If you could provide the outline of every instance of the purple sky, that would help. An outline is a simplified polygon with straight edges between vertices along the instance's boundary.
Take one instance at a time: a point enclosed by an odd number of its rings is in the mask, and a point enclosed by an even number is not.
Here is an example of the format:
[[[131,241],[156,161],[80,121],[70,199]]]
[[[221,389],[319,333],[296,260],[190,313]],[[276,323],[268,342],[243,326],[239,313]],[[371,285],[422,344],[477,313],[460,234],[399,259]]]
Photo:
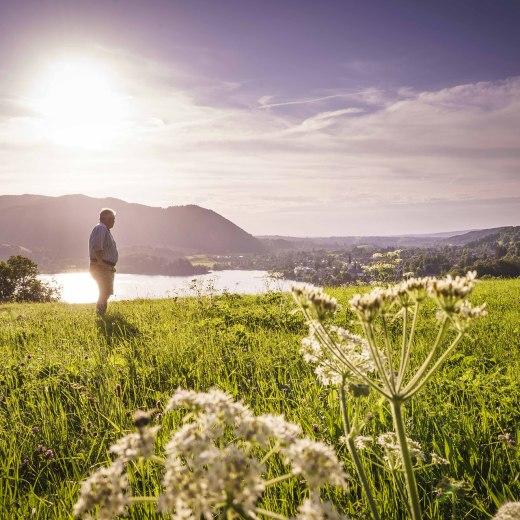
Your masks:
[[[31,193],[58,195],[69,193],[116,197],[157,206],[195,203],[215,210],[253,234],[330,235],[418,233],[520,224],[520,2],[514,0],[387,1],[222,0],[14,1],[0,1],[0,178],[2,194]],[[48,73],[59,63],[69,64],[59,76]],[[97,90],[96,76],[107,80]],[[81,83],[97,93],[92,99]]]

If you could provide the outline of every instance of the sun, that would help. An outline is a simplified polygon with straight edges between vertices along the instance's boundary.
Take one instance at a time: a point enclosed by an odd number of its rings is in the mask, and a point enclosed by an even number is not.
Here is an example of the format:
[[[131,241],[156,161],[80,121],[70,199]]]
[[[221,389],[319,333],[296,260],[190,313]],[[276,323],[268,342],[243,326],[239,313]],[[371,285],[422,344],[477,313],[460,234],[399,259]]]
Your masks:
[[[128,115],[128,107],[125,97],[116,91],[111,82],[112,76],[100,66],[88,62],[78,61],[58,62],[50,66],[39,82],[37,99],[35,107],[42,117],[42,128],[44,137],[57,144],[78,147],[99,147],[115,141],[123,136]]]

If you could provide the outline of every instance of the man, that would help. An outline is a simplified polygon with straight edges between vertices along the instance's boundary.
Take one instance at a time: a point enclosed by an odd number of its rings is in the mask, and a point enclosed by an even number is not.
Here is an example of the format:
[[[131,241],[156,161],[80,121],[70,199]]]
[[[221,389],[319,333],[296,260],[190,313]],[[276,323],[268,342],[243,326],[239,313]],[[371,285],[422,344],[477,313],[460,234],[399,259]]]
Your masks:
[[[118,251],[114,240],[110,231],[113,227],[115,222],[115,211],[109,208],[105,208],[101,210],[99,218],[100,222],[92,230],[89,241],[90,268],[90,272],[92,276],[97,283],[99,290],[99,296],[96,307],[96,314],[102,317],[105,316],[109,297],[113,294],[114,277],[116,271],[115,266],[118,260]]]

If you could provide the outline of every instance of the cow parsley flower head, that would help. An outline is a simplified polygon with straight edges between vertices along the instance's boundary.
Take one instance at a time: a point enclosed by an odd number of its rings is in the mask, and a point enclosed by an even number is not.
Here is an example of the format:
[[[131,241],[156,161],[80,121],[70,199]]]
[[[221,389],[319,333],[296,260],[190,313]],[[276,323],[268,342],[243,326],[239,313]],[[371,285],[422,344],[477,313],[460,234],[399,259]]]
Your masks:
[[[326,386],[341,384],[344,377],[354,382],[360,382],[360,374],[367,375],[376,369],[368,343],[358,335],[336,326],[325,326],[318,322],[312,320],[309,324],[309,336],[303,339],[300,351],[306,361],[317,365],[315,371],[321,383]],[[380,353],[381,358],[384,359],[384,355]],[[359,372],[354,372],[353,367]]]
[[[428,293],[439,305],[446,314],[451,315],[457,311],[457,305],[471,294],[475,284],[476,272],[467,272],[466,276],[458,276],[454,278],[449,275],[441,279],[432,278],[429,283],[428,288]]]
[[[110,451],[116,455],[121,462],[126,462],[137,459],[139,457],[151,457],[154,453],[154,448],[156,439],[160,426],[153,426],[155,427],[144,428],[140,428],[138,432],[129,434],[118,440],[115,444],[110,447]]]
[[[400,446],[395,432],[388,432],[378,436],[377,443],[385,450],[385,460],[391,468],[396,469],[400,468],[402,465],[402,456]],[[408,449],[412,458],[416,459],[416,463],[423,462],[425,459],[425,455],[419,443],[409,438],[407,438]]]
[[[238,436],[246,442],[258,444],[261,448],[267,448],[273,439],[283,444],[289,444],[293,442],[300,436],[302,432],[300,427],[292,423],[287,422],[283,416],[270,414],[255,416],[251,413],[247,413],[242,415],[235,431]]]
[[[367,294],[362,295],[357,294],[352,297],[349,302],[351,307],[356,313],[361,321],[369,323],[373,321],[379,316],[387,313],[397,299],[397,293],[395,288],[391,288],[385,289],[378,287]]]
[[[442,457],[435,453],[431,453],[431,463],[434,465],[449,465],[450,463],[448,460]]]
[[[520,502],[510,502],[501,506],[497,513],[493,518],[493,520],[520,520]]]
[[[292,472],[305,478],[311,490],[317,489],[322,485],[329,483],[343,488],[347,477],[344,471],[341,464],[332,448],[323,443],[306,439],[299,439],[281,451],[292,466]]]
[[[317,497],[314,496],[307,499],[299,506],[297,515],[294,520],[348,520],[348,518],[337,511],[337,510],[329,501],[323,502]]]
[[[331,297],[322,291],[324,289],[308,284],[296,284],[292,286],[292,294],[298,305],[310,313],[312,317],[321,321],[338,310],[339,306],[335,298]]]
[[[398,298],[402,306],[405,307],[424,301],[427,297],[428,288],[431,282],[432,278],[428,277],[423,277],[421,278],[410,278],[397,285],[396,292]]]
[[[109,520],[118,515],[124,514],[128,501],[126,490],[128,486],[128,480],[124,470],[124,464],[117,462],[107,467],[101,468],[96,471],[88,478],[82,482],[79,499],[74,506],[73,514],[78,516],[98,506],[99,510],[97,518],[100,520]]]
[[[170,454],[176,454],[181,453],[188,457],[192,457],[198,459],[209,450],[213,447],[214,440],[223,434],[223,429],[217,426],[213,427],[203,420],[187,423],[173,433],[172,437],[166,448],[166,452]]]
[[[357,449],[360,450],[364,450],[369,447],[373,443],[374,439],[372,437],[359,435],[354,438],[354,442]]]
[[[162,484],[163,491],[159,498],[158,507],[159,511],[166,513],[170,512],[175,509],[177,513],[180,509],[187,516],[187,511],[190,511],[192,516],[197,519],[203,517],[209,520],[213,518],[214,499],[208,494],[208,484],[206,476],[206,471],[203,464],[190,465],[182,461],[178,453],[167,453],[167,457],[165,463],[165,472]]]
[[[223,421],[226,425],[233,425],[237,417],[245,412],[246,408],[242,403],[233,401],[232,397],[218,389],[212,389],[207,392],[197,392],[190,390],[178,389],[169,401],[164,411],[170,411],[174,409],[184,408],[196,414],[202,413]]]
[[[170,444],[167,448],[167,455],[163,485],[164,491],[159,500],[159,509],[163,512],[169,512],[178,507],[179,501],[183,506],[183,511],[189,509],[196,518],[203,516],[209,520],[213,517],[215,510],[223,503],[233,504],[242,508],[248,512],[252,512],[257,501],[265,486],[261,476],[265,469],[263,465],[257,460],[248,456],[245,451],[233,445],[220,449],[215,446],[210,447],[195,458],[186,458],[184,454],[175,450]]]
[[[465,300],[456,304],[455,309],[453,313],[453,319],[455,326],[458,330],[462,332],[467,329],[473,319],[482,317],[487,316],[486,303],[479,306],[473,306],[469,301]]]

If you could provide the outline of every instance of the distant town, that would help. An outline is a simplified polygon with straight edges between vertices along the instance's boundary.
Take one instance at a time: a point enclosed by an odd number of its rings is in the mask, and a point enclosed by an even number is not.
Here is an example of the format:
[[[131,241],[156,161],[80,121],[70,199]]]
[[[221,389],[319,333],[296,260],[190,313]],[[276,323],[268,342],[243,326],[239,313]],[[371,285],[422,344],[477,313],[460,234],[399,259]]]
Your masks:
[[[465,273],[469,270],[476,270],[479,277],[520,277],[520,227],[507,227],[494,230],[490,233],[483,231],[468,233],[467,242],[459,237],[461,244],[453,245],[442,242],[435,245],[394,248],[389,246],[381,247],[369,244],[352,246],[339,249],[316,248],[309,250],[287,250],[262,254],[205,256],[204,260],[213,270],[230,269],[255,269],[266,270],[283,278],[329,286],[372,282],[389,283],[411,276],[435,276],[447,274],[457,275]],[[202,257],[195,257],[190,260],[196,264]]]

